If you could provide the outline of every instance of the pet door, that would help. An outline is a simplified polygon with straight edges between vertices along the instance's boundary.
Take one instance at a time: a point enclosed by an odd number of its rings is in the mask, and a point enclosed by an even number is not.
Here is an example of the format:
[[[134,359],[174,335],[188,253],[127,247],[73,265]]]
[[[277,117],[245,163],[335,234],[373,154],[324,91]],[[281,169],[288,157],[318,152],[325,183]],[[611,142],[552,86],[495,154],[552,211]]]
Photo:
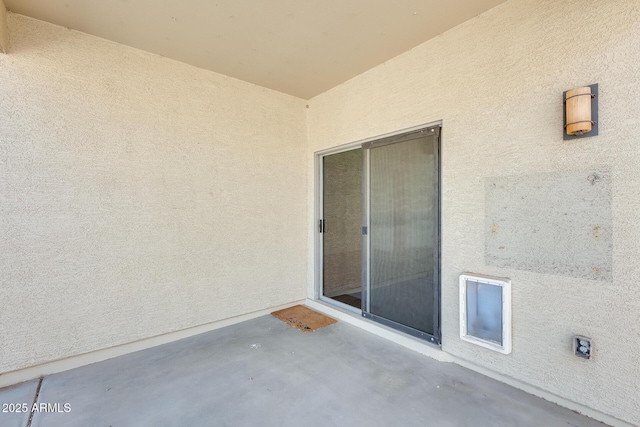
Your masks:
[[[511,353],[511,284],[510,280],[471,274],[462,274],[460,278],[460,336],[463,340],[506,354]]]

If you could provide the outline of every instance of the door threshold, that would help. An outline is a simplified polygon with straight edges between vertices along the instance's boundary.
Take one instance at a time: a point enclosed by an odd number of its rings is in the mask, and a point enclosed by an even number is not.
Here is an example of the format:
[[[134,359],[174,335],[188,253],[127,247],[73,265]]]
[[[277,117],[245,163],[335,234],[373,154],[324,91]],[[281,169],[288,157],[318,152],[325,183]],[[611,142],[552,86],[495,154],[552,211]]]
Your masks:
[[[362,315],[362,310],[353,306],[347,304],[337,300],[330,297],[320,296],[319,300],[329,306],[334,306],[342,310],[354,313],[357,315]]]
[[[453,362],[451,355],[443,351],[440,346],[391,328],[382,324],[363,317],[351,310],[342,308],[337,306],[332,303],[328,303],[321,300],[315,300],[307,299],[304,304],[308,307],[341,321],[348,323],[373,334],[436,360],[444,362]]]
[[[370,319],[376,322],[386,326],[396,331],[401,332],[408,335],[416,337],[431,343],[431,344],[439,346],[440,340],[435,336],[430,334],[413,328],[370,313],[362,313],[363,317]]]

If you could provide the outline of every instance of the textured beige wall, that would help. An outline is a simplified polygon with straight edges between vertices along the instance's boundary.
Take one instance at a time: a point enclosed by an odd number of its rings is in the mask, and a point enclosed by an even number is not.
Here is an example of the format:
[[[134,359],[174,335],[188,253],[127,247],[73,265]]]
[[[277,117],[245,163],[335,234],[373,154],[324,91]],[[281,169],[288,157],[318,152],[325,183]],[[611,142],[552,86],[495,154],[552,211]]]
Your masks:
[[[301,299],[305,297],[306,229],[305,101],[286,95],[57,26],[9,14],[12,48],[10,55],[0,55],[0,302],[0,373],[214,321]]]
[[[640,55],[640,5],[634,1],[546,0],[512,0],[311,100],[308,125],[309,206],[312,206],[313,151],[443,119],[443,238],[442,317],[443,349],[459,357],[634,424],[640,424],[640,365],[635,357],[640,340],[640,298],[636,279],[640,273],[640,205],[637,198],[640,185],[640,75],[637,68]],[[612,265],[612,280],[596,280],[490,266],[485,263],[485,177],[610,169],[612,184]],[[505,356],[459,340],[457,278],[464,270],[512,278],[513,284],[513,354]],[[562,140],[562,91],[592,82],[600,85],[600,136],[568,142]],[[592,360],[580,360],[570,353],[570,340],[573,333],[593,337],[596,351]],[[312,296],[313,259],[309,258],[309,291]]]

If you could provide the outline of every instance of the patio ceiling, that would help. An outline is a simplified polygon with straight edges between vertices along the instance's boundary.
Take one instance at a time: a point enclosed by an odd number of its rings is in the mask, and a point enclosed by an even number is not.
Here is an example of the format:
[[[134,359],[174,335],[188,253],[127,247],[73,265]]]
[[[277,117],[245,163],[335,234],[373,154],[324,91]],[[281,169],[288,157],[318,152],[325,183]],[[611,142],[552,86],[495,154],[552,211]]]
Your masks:
[[[218,0],[214,1],[194,0],[124,0],[108,1],[68,0],[5,0],[6,6],[12,11],[131,46],[306,99],[314,96],[436,36],[499,4],[505,0],[403,0],[399,1],[383,0],[301,1],[289,0],[256,1]]]

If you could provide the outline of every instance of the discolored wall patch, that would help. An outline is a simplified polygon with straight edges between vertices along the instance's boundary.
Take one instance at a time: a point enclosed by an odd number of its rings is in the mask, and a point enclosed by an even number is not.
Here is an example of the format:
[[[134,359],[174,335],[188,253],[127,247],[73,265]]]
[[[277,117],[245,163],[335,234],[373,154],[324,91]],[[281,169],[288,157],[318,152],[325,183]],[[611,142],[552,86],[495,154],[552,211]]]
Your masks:
[[[485,178],[485,262],[489,265],[537,272],[608,281],[612,279],[612,202],[611,175],[609,170],[581,171]]]

